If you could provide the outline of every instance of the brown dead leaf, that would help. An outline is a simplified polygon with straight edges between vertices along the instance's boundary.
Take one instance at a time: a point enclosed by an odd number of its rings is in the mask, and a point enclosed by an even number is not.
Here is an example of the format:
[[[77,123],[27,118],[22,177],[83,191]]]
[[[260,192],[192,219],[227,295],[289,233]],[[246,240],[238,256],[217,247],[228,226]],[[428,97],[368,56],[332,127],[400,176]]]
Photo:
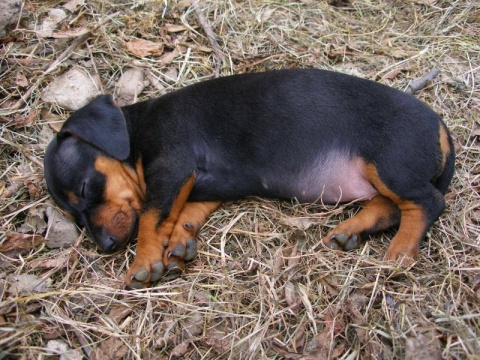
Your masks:
[[[280,220],[281,223],[290,227],[299,229],[304,230],[306,230],[316,223],[316,222],[306,218],[296,217],[298,218],[284,218]]]
[[[217,330],[216,329],[212,329],[207,332],[205,336],[200,339],[200,342],[205,346],[212,349],[215,353],[220,354],[228,354],[231,350],[231,343],[228,339],[228,335],[226,332]]]
[[[421,359],[424,360],[433,360],[442,359],[441,345],[438,339],[433,331],[423,334],[419,334],[415,337],[411,337],[406,340],[406,347],[405,360]]]
[[[393,69],[391,70],[382,76],[382,79],[387,80],[392,80],[398,77],[399,73],[400,75],[402,71],[401,69]]]
[[[323,330],[328,330],[331,335],[335,338],[342,332],[344,331],[345,327],[345,323],[344,314],[342,310],[337,308],[338,309],[334,309],[330,306],[326,311],[324,320],[325,322],[325,329]]]
[[[23,73],[19,72],[17,74],[15,82],[17,86],[22,87],[28,87],[29,83],[28,79],[27,78]]]
[[[44,18],[42,23],[40,29],[36,31],[37,35],[44,37],[48,37],[52,36],[54,30],[56,30],[60,25],[67,17],[66,13],[62,9],[54,8],[49,11],[48,16]]]
[[[294,284],[288,281],[285,285],[285,298],[288,304],[292,309],[296,309],[302,303],[301,299],[296,292]]]
[[[186,318],[183,327],[183,332],[184,330],[186,336],[189,337],[197,336],[202,334],[204,329],[204,321],[205,323],[204,317],[201,312],[194,312],[194,313]]]
[[[172,32],[174,33],[189,30],[189,29],[187,26],[174,24],[166,24],[165,26],[164,24],[164,29],[168,32]]]
[[[50,278],[42,278],[35,275],[27,274],[12,274],[7,277],[7,281],[10,282],[10,286],[8,290],[8,293],[15,296],[22,295],[28,295],[37,293],[41,293],[46,291],[50,288],[52,281]]]
[[[120,324],[125,318],[131,314],[133,310],[130,306],[122,305],[124,304],[120,304],[118,305],[113,305],[108,315],[110,319],[114,320],[117,324]]]
[[[79,350],[70,348],[68,344],[64,341],[60,340],[49,340],[46,349],[52,353],[50,354],[60,355],[60,359],[76,360],[80,360],[83,358],[81,353]]]
[[[163,54],[164,44],[142,39],[136,39],[128,42],[125,42],[125,46],[127,50],[135,56],[139,57],[150,56],[158,56]]]
[[[73,13],[79,7],[85,4],[85,0],[71,0],[62,6],[65,8],[65,9]]]
[[[56,114],[52,113],[45,108],[41,110],[41,117],[44,122],[48,123],[48,124],[54,131],[58,133],[61,129],[63,125],[64,121],[61,116]]]
[[[38,113],[38,111],[34,109],[26,116],[17,115],[15,118],[14,124],[16,128],[20,128],[29,127],[33,126],[37,117]]]
[[[110,360],[123,359],[128,354],[129,350],[128,346],[120,339],[114,337],[110,337],[100,343],[100,345],[95,348],[93,352],[94,359],[99,360]]]
[[[78,230],[75,224],[69,219],[64,216],[52,207],[47,207],[46,213],[48,220],[48,231],[46,237],[46,246],[51,249],[54,248],[59,248],[72,246],[78,238],[79,234]]]
[[[343,311],[339,307],[331,305],[326,311],[324,317],[324,323],[325,325],[322,331],[313,338],[305,347],[306,354],[316,356],[316,359],[329,359],[338,357],[344,353],[346,344],[337,341],[337,337],[345,331],[346,324]]]
[[[71,251],[65,251],[48,258],[39,258],[32,261],[28,264],[30,268],[34,269],[41,268],[55,268],[59,269],[64,268],[70,263],[73,258],[71,257],[72,253]]]
[[[169,64],[181,53],[179,49],[177,48],[174,49],[174,50],[162,56],[158,61],[159,66],[165,66]]]
[[[176,346],[175,347],[172,351],[170,355],[172,357],[176,358],[180,358],[184,356],[188,350],[189,344],[190,346],[191,339],[187,339]]]
[[[434,4],[438,1],[436,0],[410,0],[410,2],[412,2],[423,5],[431,6],[436,5]]]
[[[71,38],[75,38],[88,33],[89,31],[90,33],[90,29],[86,27],[80,27],[71,29],[59,31],[53,31],[50,37],[60,39]]]
[[[26,234],[32,233],[36,234],[40,234],[44,233],[47,227],[47,224],[45,220],[45,206],[34,206],[29,209],[26,218],[21,226],[17,231]]]
[[[137,97],[141,94],[145,87],[145,69],[138,67],[133,67],[125,70],[115,86],[115,91],[117,103],[122,106],[130,104],[136,101]]]
[[[38,246],[46,241],[44,237],[39,235],[25,234],[16,232],[12,232],[7,234],[6,239],[0,246],[0,253],[15,252],[21,253],[23,252],[28,251]]]
[[[274,343],[273,345],[276,349],[275,352],[278,357],[279,355],[281,359],[288,360],[299,360],[304,357],[303,355],[298,353],[292,352],[285,346],[278,344]]]

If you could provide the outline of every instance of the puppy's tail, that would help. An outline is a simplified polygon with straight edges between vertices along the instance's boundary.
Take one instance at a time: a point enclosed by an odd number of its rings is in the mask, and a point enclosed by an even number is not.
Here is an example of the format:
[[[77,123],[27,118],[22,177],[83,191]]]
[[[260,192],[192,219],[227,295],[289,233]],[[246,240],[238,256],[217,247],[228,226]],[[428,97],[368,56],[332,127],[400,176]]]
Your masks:
[[[455,163],[455,154],[454,145],[452,139],[446,126],[442,121],[440,121],[439,132],[439,143],[441,152],[442,162],[442,169],[433,182],[434,186],[444,195],[447,191],[454,173]]]

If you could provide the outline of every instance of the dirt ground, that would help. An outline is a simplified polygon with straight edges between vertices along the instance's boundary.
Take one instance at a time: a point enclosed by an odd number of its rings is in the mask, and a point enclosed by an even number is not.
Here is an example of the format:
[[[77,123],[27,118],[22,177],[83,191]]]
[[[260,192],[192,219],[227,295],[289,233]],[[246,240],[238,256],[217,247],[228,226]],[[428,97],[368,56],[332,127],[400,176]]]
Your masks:
[[[0,359],[176,359],[480,359],[480,41],[480,4],[475,0],[383,0],[201,1],[119,0],[25,1],[11,31],[0,44]],[[121,104],[149,98],[216,76],[283,68],[320,68],[350,73],[404,90],[414,81],[437,69],[440,74],[414,94],[441,115],[453,134],[457,155],[456,172],[447,196],[447,210],[429,231],[417,262],[407,269],[380,261],[394,231],[374,236],[360,249],[345,253],[326,250],[318,242],[330,229],[359,210],[355,204],[334,206],[312,205],[256,199],[227,203],[212,215],[199,234],[199,254],[182,277],[146,290],[125,291],[122,287],[125,273],[135,254],[135,244],[110,257],[97,252],[89,237],[61,218],[46,191],[42,167],[45,147],[71,111],[97,93],[112,93]]]

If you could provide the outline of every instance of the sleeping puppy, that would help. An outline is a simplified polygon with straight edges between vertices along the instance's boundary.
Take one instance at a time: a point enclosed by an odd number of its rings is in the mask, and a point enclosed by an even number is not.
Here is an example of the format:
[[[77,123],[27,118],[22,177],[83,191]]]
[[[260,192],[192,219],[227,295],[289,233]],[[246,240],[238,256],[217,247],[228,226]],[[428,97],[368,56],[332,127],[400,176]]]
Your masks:
[[[45,158],[45,177],[50,194],[60,207],[72,215],[78,224],[87,228],[99,248],[106,253],[114,252],[138,235],[137,255],[126,276],[126,286],[135,288],[149,286],[163,276],[170,278],[177,276],[197,253],[196,234],[206,219],[223,201],[255,196],[331,204],[363,199],[363,206],[356,216],[345,221],[329,232],[322,242],[330,248],[348,250],[356,247],[371,234],[398,225],[398,231],[392,240],[385,255],[386,260],[418,257],[420,244],[428,229],[445,208],[444,196],[454,172],[454,150],[448,130],[438,115],[413,96],[372,81],[330,71],[298,69],[231,76],[199,83],[157,98],[121,108],[116,106],[109,95],[100,96],[70,116],[47,150]]]

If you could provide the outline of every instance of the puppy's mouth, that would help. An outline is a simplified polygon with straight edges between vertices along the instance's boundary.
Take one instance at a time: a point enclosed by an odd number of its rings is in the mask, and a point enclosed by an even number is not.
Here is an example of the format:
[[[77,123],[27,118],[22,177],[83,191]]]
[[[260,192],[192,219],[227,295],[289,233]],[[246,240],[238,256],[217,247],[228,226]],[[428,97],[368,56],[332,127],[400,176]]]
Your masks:
[[[99,251],[107,254],[111,254],[116,252],[120,250],[126,246],[129,242],[134,240],[137,236],[139,223],[138,219],[138,215],[134,212],[133,217],[129,231],[126,231],[124,236],[120,236],[112,232],[107,231],[106,227],[102,226],[94,230],[88,226],[86,227],[92,238],[97,246]]]

